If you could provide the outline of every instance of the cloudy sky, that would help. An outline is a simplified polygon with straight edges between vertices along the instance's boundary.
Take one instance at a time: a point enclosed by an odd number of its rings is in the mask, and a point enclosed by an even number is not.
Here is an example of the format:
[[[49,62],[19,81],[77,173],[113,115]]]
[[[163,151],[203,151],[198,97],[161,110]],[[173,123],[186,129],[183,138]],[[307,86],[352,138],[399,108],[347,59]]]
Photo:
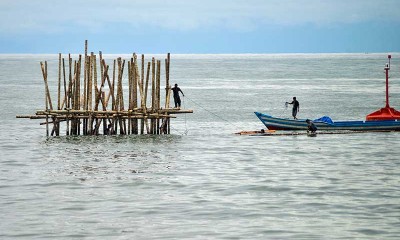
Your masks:
[[[73,53],[82,52],[84,40],[88,38],[90,47],[94,51],[101,50],[105,53],[163,53],[167,52],[176,53],[305,53],[338,52],[400,52],[400,0],[0,0],[0,53]]]

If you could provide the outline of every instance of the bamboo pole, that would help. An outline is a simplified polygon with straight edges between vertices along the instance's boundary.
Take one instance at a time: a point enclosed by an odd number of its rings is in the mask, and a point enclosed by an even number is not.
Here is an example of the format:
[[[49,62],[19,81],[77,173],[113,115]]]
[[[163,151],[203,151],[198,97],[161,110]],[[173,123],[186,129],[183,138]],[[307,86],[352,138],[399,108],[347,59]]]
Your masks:
[[[119,111],[120,109],[120,98],[121,100],[120,93],[120,77],[119,79],[121,68],[121,60],[119,57],[117,60],[118,65],[118,69],[117,84],[116,101],[115,106],[116,104],[116,111]],[[118,118],[116,122],[116,125],[117,127],[119,123],[120,134],[122,134],[123,129],[122,128],[122,121],[121,123],[120,118]]]
[[[83,107],[85,110],[89,110],[87,108],[87,94],[88,96],[87,92],[88,92],[87,88],[88,74],[89,70],[88,67],[89,63],[88,58],[88,42],[89,41],[85,40],[85,47],[84,64],[84,84],[83,95],[84,93],[83,100]],[[80,99],[80,96],[79,97]]]
[[[166,109],[169,108],[170,102],[170,91],[171,89],[169,81],[169,67],[170,59],[170,55],[168,52],[167,59],[165,59],[166,78],[166,96],[165,107]],[[170,134],[170,123],[169,119],[165,119],[167,120],[167,134]]]
[[[96,93],[95,107],[94,110],[97,111],[98,111],[98,105],[101,101],[103,109],[103,110],[106,109],[107,103],[106,105],[105,98],[101,96],[103,95],[101,94],[106,93],[103,91],[106,80],[107,79],[109,83],[108,75],[108,71],[109,67],[107,64],[105,67],[105,69],[103,72],[102,78],[100,86],[100,88]],[[105,63],[104,64],[105,66]]]
[[[102,51],[99,51],[99,58],[100,70],[100,74],[102,77],[102,83],[103,81],[104,73],[103,60]],[[101,97],[103,105],[103,111],[105,107],[105,105],[104,107],[105,99],[105,95],[106,97],[104,90],[104,84],[100,87],[99,91],[101,92]],[[103,119],[103,134],[106,135],[107,133],[108,128],[107,127],[107,120],[105,119]]]
[[[20,118],[39,119],[45,119],[50,116],[50,117],[59,119],[60,121],[64,121],[68,117],[65,115],[43,114],[45,115],[20,115],[16,116],[16,118]],[[149,114],[148,117],[149,119],[158,118],[167,118],[165,117],[172,118],[176,118],[176,117],[171,115],[157,114]],[[130,118],[143,119],[143,117],[140,113],[139,115],[134,115],[130,116],[126,115],[121,115],[121,118],[127,119]],[[110,118],[108,111],[107,113],[103,114],[96,115],[96,117],[104,119],[106,119]],[[87,115],[75,115],[71,118],[89,118],[89,116]],[[45,123],[41,123],[41,125],[47,124]],[[48,122],[50,123],[48,124],[52,123],[54,122]]]
[[[94,75],[93,81],[94,87],[93,85],[94,91],[94,101],[97,102],[98,102],[98,97],[100,97],[102,96],[97,93],[99,92],[97,78],[97,59],[96,55],[93,55],[93,77]],[[98,135],[98,129],[96,129],[94,133],[96,135]],[[96,105],[94,106],[95,110],[98,110],[98,105]],[[95,119],[96,125],[98,124],[98,119]],[[93,123],[92,124],[93,126]]]
[[[50,93],[48,86],[47,75],[47,62],[46,60],[44,66],[42,62],[40,62],[42,70],[42,72],[45,84],[46,98],[49,104],[51,110],[53,109]]]
[[[62,69],[64,90],[64,94],[63,101],[61,105],[61,108],[59,109],[63,109],[66,103],[67,95],[67,86],[66,77],[65,64],[65,60],[66,59],[62,58]]]
[[[81,109],[81,88],[80,84],[81,85],[80,81],[81,71],[82,57],[80,54],[79,57],[77,64],[77,78],[75,79],[76,81],[76,88],[77,92],[75,93],[76,95],[76,109]],[[80,135],[81,133],[81,123],[80,119],[77,119],[77,135]]]
[[[166,69],[165,68],[166,72],[166,98],[168,94],[168,89],[170,85],[169,76],[169,69],[170,57],[170,53],[168,53],[167,56],[167,58],[165,63],[166,67],[165,65]]]
[[[153,56],[151,65],[152,67],[152,91],[151,100],[152,98],[151,106],[152,110],[150,111],[153,113],[156,111],[155,106],[155,92],[156,94],[155,88],[156,90],[155,81],[155,59]],[[156,130],[155,128],[156,128],[155,120],[153,118],[151,121],[151,134],[155,134]]]
[[[140,75],[139,75],[137,59],[137,56],[134,52],[133,56],[134,60],[133,73],[133,107],[134,109],[138,107],[138,83]],[[138,134],[138,123],[137,119],[134,119],[133,122],[133,134]]]
[[[116,60],[114,60],[113,71],[112,88],[113,90],[111,94],[112,105],[112,109],[115,110],[116,110],[116,98],[115,94],[116,94],[115,90],[116,74]]]
[[[41,61],[42,71],[44,78],[46,93],[50,108],[50,110],[54,110],[53,109],[52,103],[49,90],[47,76],[48,78],[47,61],[45,61],[44,68],[43,70],[43,65]],[[52,137],[56,129],[56,124],[53,118],[53,127],[51,133],[51,135]],[[48,123],[48,118],[46,118],[46,122]]]
[[[69,54],[68,57],[69,57],[68,61],[69,67],[69,76],[68,87],[67,96],[68,94],[67,99],[67,105],[66,105],[69,110],[71,108],[72,94],[72,61],[71,54]]]
[[[122,83],[123,73],[125,61],[120,58],[118,58],[118,79],[117,86],[118,84],[117,97],[117,103],[116,103],[118,111],[124,110],[124,103],[123,94]],[[125,121],[120,118],[119,117],[120,133],[122,135],[126,134],[126,130]]]
[[[48,93],[48,87],[46,81],[47,77],[47,73],[45,67],[44,67],[42,62],[40,62],[42,72],[44,81],[45,83],[45,103],[46,113],[49,110]],[[46,114],[46,136],[49,137],[49,127],[48,123],[49,123],[48,119],[48,115]]]
[[[132,58],[129,62],[128,60],[128,110],[132,110],[132,64],[133,60]],[[128,122],[128,131],[127,133],[128,135],[131,134],[131,120],[129,117]]]
[[[144,54],[142,54],[142,67],[140,84],[140,93],[141,101],[140,101],[142,109],[145,109],[146,107],[145,103],[144,82]],[[142,119],[140,126],[140,134],[144,134],[144,119]],[[145,112],[142,113],[145,114]]]
[[[130,110],[116,111],[107,110],[89,111],[81,109],[79,110],[52,110],[48,109],[50,110],[42,110],[36,111],[36,115],[56,115],[65,114],[84,115],[90,113],[95,115],[102,114],[116,114],[116,115],[120,114],[121,116],[126,115],[134,115],[143,116],[141,109]],[[161,109],[156,113],[148,113],[148,115],[167,114],[178,114],[189,113],[193,113],[193,110],[179,110],[175,108],[171,108],[173,109]]]
[[[61,108],[61,71],[62,57],[61,53],[59,53],[58,70],[58,80],[57,97],[57,109],[60,110]],[[59,126],[59,122],[57,121],[53,121],[54,123],[55,132],[56,136],[59,136],[59,131],[60,127]]]
[[[93,102],[92,104],[93,98],[93,88],[95,75],[94,74],[95,57],[93,51],[89,57],[89,68],[88,83],[88,87],[87,85],[88,91],[88,99],[87,106],[88,110],[92,110],[93,108],[92,109]]]
[[[87,95],[88,89],[87,91],[88,73],[88,63],[87,48],[87,44],[85,47],[85,53],[84,70],[84,74],[83,93],[83,104],[82,108],[85,110],[89,110],[87,108],[87,101],[88,93]],[[86,135],[87,131],[87,121],[85,118],[83,121],[83,135]],[[79,99],[81,99],[81,96],[79,96]]]
[[[62,109],[63,109],[65,105],[66,107],[67,95],[67,86],[66,77],[65,64],[65,60],[66,59],[62,58],[63,77],[64,89],[64,100],[62,105],[61,108]],[[68,127],[69,127],[67,122],[66,133],[67,136],[69,133]]]
[[[102,95],[105,82],[105,80],[104,75],[101,75],[101,78],[100,87],[98,86],[97,81],[97,61],[95,61],[95,66],[94,70],[95,82],[94,86],[95,90],[95,96],[94,111],[97,111],[99,103],[102,102],[103,107],[104,106],[103,97],[104,96],[103,93]],[[97,126],[99,123],[98,119],[96,118],[96,128],[95,133],[96,135],[100,134],[98,132],[99,128]],[[105,121],[103,124],[103,133],[105,130],[104,126],[106,123]],[[101,67],[101,72],[103,72],[103,68]],[[100,67],[101,65],[102,67],[102,63],[100,61]],[[101,60],[101,55],[100,58]]]
[[[146,80],[144,94],[144,100],[143,109],[143,113],[145,117],[143,120],[144,121],[146,126],[146,131],[148,135],[150,132],[150,130],[148,122],[146,117],[147,113],[147,95],[149,82],[150,70],[151,64],[152,63],[148,62],[147,69]]]
[[[131,60],[129,60],[128,63],[128,97],[128,111],[132,109],[132,81],[131,64]],[[131,133],[131,120],[132,119],[128,118],[128,122],[127,133],[129,136]]]
[[[77,90],[77,86],[78,68],[78,63],[75,59],[73,66],[74,64],[74,73],[72,85],[71,100],[71,109],[76,110],[77,106],[76,108],[77,101],[76,98]],[[73,135],[77,135],[78,127],[77,120],[75,119],[73,119],[71,124],[72,124],[71,128],[72,134]]]
[[[171,93],[170,88],[169,86],[167,93],[166,101],[165,105],[166,105],[165,109],[166,109],[170,108],[166,106],[169,106],[170,102],[170,95]],[[166,133],[169,134],[170,134],[170,122],[169,118],[165,118],[166,124],[168,124],[164,127],[166,127]],[[167,111],[167,115],[169,114]]]
[[[87,110],[91,111],[92,110],[93,92],[94,71],[94,54],[92,51],[91,54],[88,58],[89,58],[88,65],[89,63],[88,74],[88,82],[87,89],[88,93],[87,100]],[[87,135],[92,135],[93,133],[93,118],[90,114],[89,117],[87,124]]]
[[[82,98],[83,102],[83,106],[81,107],[85,110],[88,110],[88,88],[89,82],[88,84],[90,72],[90,59],[88,55],[88,42],[89,41],[85,40],[85,46],[84,65],[84,72],[83,95],[83,100],[81,94],[79,97],[80,101]],[[87,135],[88,131],[88,121],[87,119],[83,119],[83,135]]]
[[[97,59],[96,55],[93,54],[93,85],[94,93],[93,93],[95,97],[94,101],[98,100],[96,98],[98,95],[98,90],[99,92],[98,85],[97,68]]]
[[[60,52],[59,55],[59,61],[58,82],[58,96],[57,109],[60,110],[61,108],[61,70],[62,60],[62,56]]]
[[[73,64],[72,63],[72,59],[70,55],[69,54],[70,70],[70,86],[69,90],[70,90],[69,94],[70,102],[70,108],[68,109],[75,110],[75,97],[76,73],[77,64],[75,60]],[[76,122],[75,120],[71,120],[71,124],[70,135],[76,135]],[[71,75],[72,73],[72,64],[73,66],[73,76]]]
[[[161,82],[160,84],[161,78],[161,61],[159,60],[157,60],[157,71],[156,75],[157,87],[157,109],[160,109],[161,105]],[[158,119],[157,122],[157,134],[160,134],[160,119]]]
[[[123,79],[123,75],[125,63],[125,60],[122,61],[122,62],[120,74],[120,92],[121,92],[120,96],[121,98],[120,103],[121,109],[123,112],[124,108],[124,97],[122,83]],[[122,121],[123,128],[123,132],[122,134],[126,135],[126,122],[124,118]]]
[[[144,87],[143,87],[145,79],[144,78],[144,71],[145,65],[144,54],[142,54],[141,57],[141,79],[139,88],[140,92],[141,100],[141,108],[143,109],[145,108],[144,104]],[[141,124],[140,134],[144,134],[144,122],[142,119]]]
[[[112,102],[114,102],[114,89],[115,69],[115,61],[114,59],[113,76],[113,80],[111,83],[110,78],[108,74],[109,66],[110,65],[106,65],[104,58],[103,61],[103,68],[105,69],[104,72],[104,76],[107,81],[109,88],[109,93],[103,104],[103,110],[105,110],[108,105],[108,102],[111,95]],[[108,135],[112,135],[115,134],[115,121],[114,117],[110,119],[107,120],[109,120],[109,124],[106,131]],[[112,106],[111,111],[114,111],[114,103],[112,103]]]
[[[111,85],[112,90],[111,94],[112,106],[112,110],[115,111],[117,110],[116,103],[116,98],[114,94],[115,94],[115,88],[116,70],[116,61],[114,58],[113,65],[113,77]],[[117,122],[115,118],[116,117],[113,117],[112,124],[113,133],[115,134],[117,132],[118,128]]]

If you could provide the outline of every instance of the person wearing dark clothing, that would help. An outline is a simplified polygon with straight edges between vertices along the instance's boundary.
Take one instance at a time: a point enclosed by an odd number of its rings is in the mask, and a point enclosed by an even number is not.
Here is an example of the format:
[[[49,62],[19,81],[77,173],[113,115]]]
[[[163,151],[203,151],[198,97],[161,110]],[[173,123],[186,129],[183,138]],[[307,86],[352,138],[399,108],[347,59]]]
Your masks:
[[[298,111],[299,113],[299,103],[296,99],[296,97],[293,97],[293,101],[289,103],[287,102],[285,103],[292,104],[293,104],[292,113],[292,117],[293,115],[294,119],[297,119],[297,116],[296,118]]]
[[[179,89],[178,84],[174,84],[176,85],[172,88],[174,100],[175,106],[175,108],[180,108],[181,104],[181,100],[179,94],[180,91],[184,97],[184,94],[180,88]]]
[[[306,120],[308,129],[307,132],[314,133],[317,131],[317,128],[313,122],[314,121],[312,121],[309,119]]]

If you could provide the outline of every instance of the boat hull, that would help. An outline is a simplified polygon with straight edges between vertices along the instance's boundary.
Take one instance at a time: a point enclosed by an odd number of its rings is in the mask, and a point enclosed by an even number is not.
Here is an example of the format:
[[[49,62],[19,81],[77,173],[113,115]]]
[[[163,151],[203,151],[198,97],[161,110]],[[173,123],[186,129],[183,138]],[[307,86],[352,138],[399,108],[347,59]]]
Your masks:
[[[400,131],[400,121],[394,120],[389,120],[387,121],[341,121],[330,123],[318,121],[314,121],[314,123],[319,130],[337,131],[337,130],[360,131]],[[269,115],[257,112],[255,112],[256,115],[266,127],[270,130],[307,130],[307,124],[305,119],[301,120],[297,120],[273,117]]]

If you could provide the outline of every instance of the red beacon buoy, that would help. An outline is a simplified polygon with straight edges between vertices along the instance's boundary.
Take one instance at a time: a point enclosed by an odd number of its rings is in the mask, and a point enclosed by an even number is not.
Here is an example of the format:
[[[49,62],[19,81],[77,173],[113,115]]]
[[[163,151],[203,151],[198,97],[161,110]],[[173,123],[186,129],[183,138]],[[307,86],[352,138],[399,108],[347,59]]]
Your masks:
[[[386,106],[377,111],[374,112],[367,115],[366,118],[367,121],[372,121],[393,120],[400,120],[400,112],[389,106],[389,77],[390,63],[391,55],[388,55],[389,63],[387,64],[386,65],[384,69],[386,74]]]

